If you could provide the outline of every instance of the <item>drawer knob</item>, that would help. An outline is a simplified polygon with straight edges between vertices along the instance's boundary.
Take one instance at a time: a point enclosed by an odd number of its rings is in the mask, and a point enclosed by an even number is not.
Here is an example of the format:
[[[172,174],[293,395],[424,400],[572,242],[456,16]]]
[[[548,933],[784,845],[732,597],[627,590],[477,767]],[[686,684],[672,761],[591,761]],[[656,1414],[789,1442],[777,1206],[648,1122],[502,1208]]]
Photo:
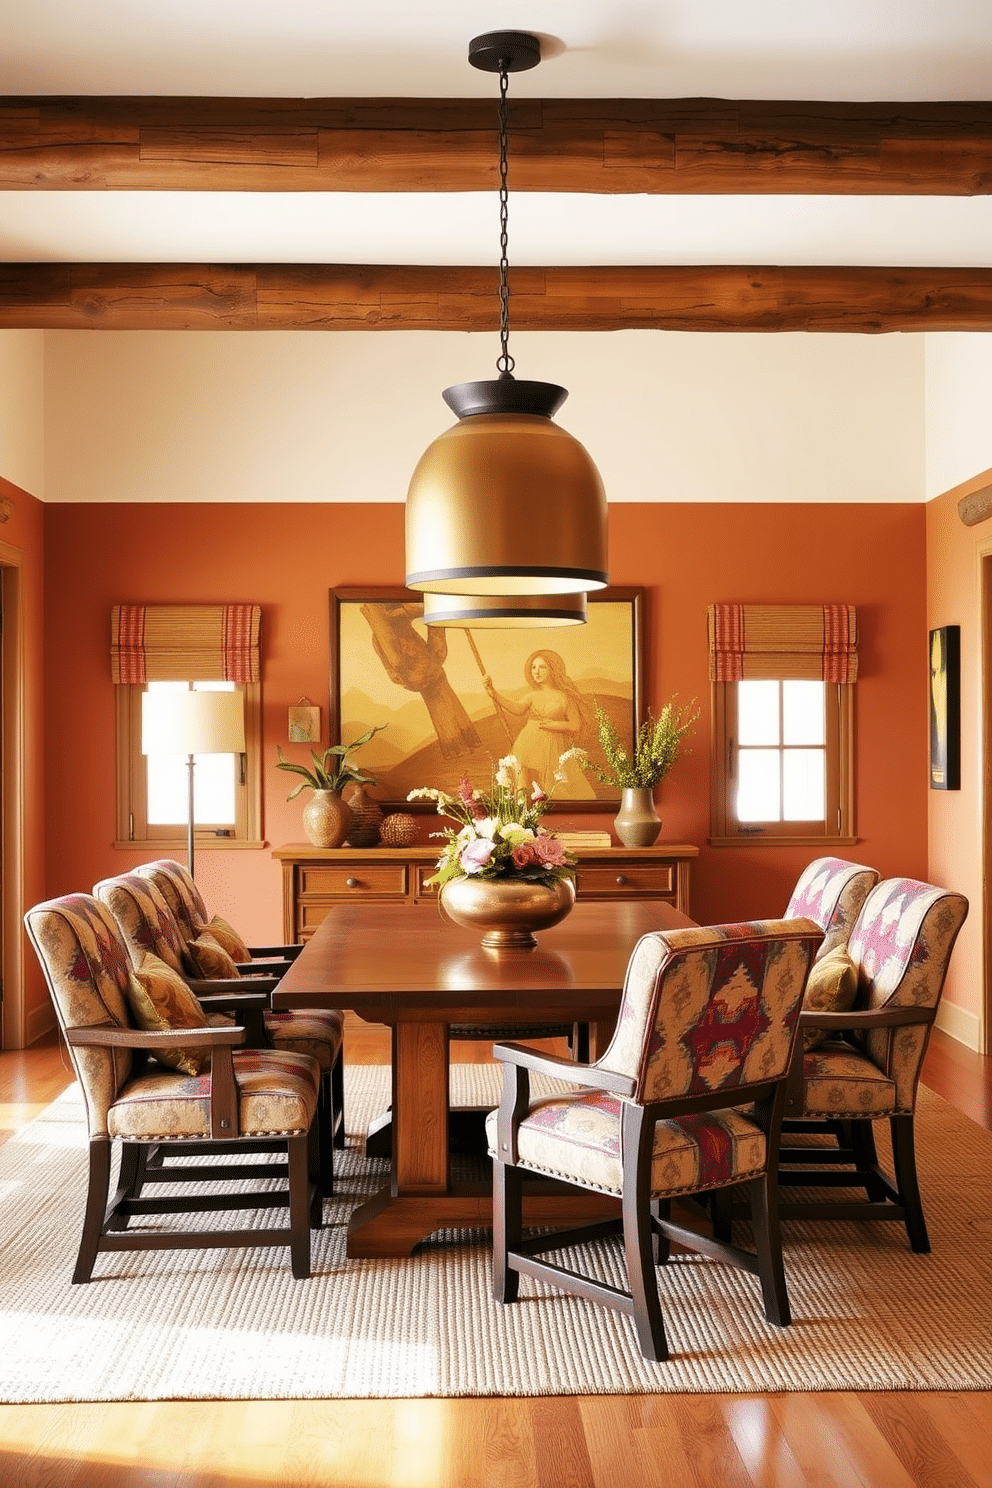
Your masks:
[[[621,887],[626,885],[628,881],[627,876],[623,874],[618,874],[616,878],[616,884]]]
[[[353,877],[349,877],[346,881],[346,886],[350,888],[355,888],[359,886],[359,880]]]

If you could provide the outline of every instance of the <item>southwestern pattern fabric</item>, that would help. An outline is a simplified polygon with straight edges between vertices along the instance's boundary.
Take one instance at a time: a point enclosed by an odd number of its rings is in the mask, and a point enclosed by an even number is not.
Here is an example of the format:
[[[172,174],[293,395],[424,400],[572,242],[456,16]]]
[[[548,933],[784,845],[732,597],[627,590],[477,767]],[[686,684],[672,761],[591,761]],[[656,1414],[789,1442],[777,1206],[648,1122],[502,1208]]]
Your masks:
[[[134,1022],[141,1029],[154,1032],[208,1026],[202,1007],[181,976],[154,954],[148,953],[142,959],[140,966],[132,970],[127,995]],[[192,1076],[198,1075],[210,1067],[210,1049],[192,1045],[184,1048],[173,1047],[156,1050],[154,1057],[162,1064]]]
[[[593,1093],[535,1101],[518,1129],[518,1166],[611,1194],[622,1192],[621,1099],[606,1092]],[[654,1132],[651,1187],[654,1198],[696,1192],[745,1181],[760,1174],[765,1167],[766,1147],[764,1132],[735,1109],[658,1122]],[[497,1112],[486,1118],[490,1153],[495,1156]]]
[[[141,876],[151,879],[173,912],[185,940],[194,939],[201,929],[208,923],[209,915],[206,905],[194,881],[184,867],[174,860],[156,860],[135,869]]]
[[[844,947],[838,946],[826,956],[818,958],[809,971],[803,1001],[803,1011],[836,1012],[848,1012],[853,1008],[858,992],[858,969]],[[803,1033],[803,1047],[808,1050],[824,1042],[830,1036],[826,1030],[810,1029]]]
[[[817,959],[823,958],[839,946],[845,946],[866,898],[879,879],[877,871],[867,866],[832,857],[825,857],[813,861],[800,876],[783,918],[808,918],[819,924],[825,933]]]
[[[273,1047],[279,1050],[306,1054],[317,1060],[322,1070],[329,1071],[335,1062],[342,1043],[344,1020],[343,1014],[337,1010],[300,1009],[283,1011],[265,1010],[263,1017],[266,1035]]]
[[[135,966],[140,965],[142,957],[149,952],[153,953],[182,975],[184,968],[182,958],[185,942],[175,918],[166,902],[153,883],[135,872],[104,880],[95,886],[94,893],[111,911],[121,930]]]
[[[103,1025],[127,1027],[130,1022],[127,994],[132,964],[113,916],[100,902],[88,895],[74,895],[37,905],[25,915],[25,922],[43,968],[62,1030]],[[108,1107],[133,1069],[133,1053],[127,1049],[79,1049],[69,1049],[85,1098],[91,1135],[105,1135]]]
[[[212,934],[205,930],[194,939],[188,942],[183,951],[183,959],[188,963],[191,973],[195,977],[208,979],[235,980],[241,976],[233,958]]]
[[[859,985],[856,1010],[889,1007],[937,1008],[953,945],[969,910],[965,896],[913,879],[892,879],[881,882],[868,897],[850,937],[849,952],[859,969]],[[894,1085],[894,1104],[881,1114],[910,1114],[914,1109],[919,1072],[929,1035],[927,1024],[888,1029],[866,1030],[855,1035],[861,1053]],[[816,1053],[821,1059],[832,1058],[824,1044]]]
[[[306,1132],[315,1114],[319,1087],[319,1068],[308,1056],[278,1052],[234,1049],[232,1059],[238,1099],[238,1133],[243,1136],[278,1136]],[[125,1086],[109,1113],[109,1129],[111,1137],[140,1141],[207,1139],[211,1137],[209,1073],[193,1077],[164,1072],[160,1075],[151,1072]]]
[[[200,934],[205,930],[227,953],[237,963],[248,963],[251,958],[250,950],[235,929],[219,915],[214,915],[205,926],[200,926]]]
[[[821,929],[809,920],[793,920],[686,929],[644,936],[631,957],[615,1035],[599,1065],[636,1079],[635,1100],[647,1103],[715,1090],[732,1089],[780,1077],[787,1067],[807,971],[822,937]]]
[[[895,1084],[869,1059],[846,1045],[832,1042],[821,1046],[804,1056],[805,1097],[803,1114],[810,1117],[851,1119],[859,1117],[873,1119],[897,1113]]]

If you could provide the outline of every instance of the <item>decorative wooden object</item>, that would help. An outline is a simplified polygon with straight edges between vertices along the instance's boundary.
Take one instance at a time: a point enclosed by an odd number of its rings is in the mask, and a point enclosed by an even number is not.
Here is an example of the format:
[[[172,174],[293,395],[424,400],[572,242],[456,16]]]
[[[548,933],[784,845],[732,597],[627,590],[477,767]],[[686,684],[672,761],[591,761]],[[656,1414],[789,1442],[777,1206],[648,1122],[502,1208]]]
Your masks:
[[[992,515],[992,485],[988,485],[960,499],[958,503],[958,511],[961,521],[968,527],[977,525]]]
[[[319,849],[297,842],[272,851],[283,866],[284,941],[307,941],[332,908],[349,903],[377,904],[382,908],[436,901],[435,891],[425,885],[433,873],[439,852],[436,846]],[[577,850],[576,900],[610,902],[640,901],[669,903],[683,914],[689,914],[690,867],[699,850],[692,845],[663,843],[647,849],[607,848]]]

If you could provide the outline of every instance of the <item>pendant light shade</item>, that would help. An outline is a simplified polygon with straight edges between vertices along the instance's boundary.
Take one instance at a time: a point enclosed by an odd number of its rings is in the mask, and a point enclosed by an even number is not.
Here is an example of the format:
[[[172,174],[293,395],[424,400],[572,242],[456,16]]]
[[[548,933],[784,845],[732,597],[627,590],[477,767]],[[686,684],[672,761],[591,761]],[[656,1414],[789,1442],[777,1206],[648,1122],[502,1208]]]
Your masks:
[[[427,624],[453,628],[490,629],[530,629],[562,627],[586,623],[587,618],[587,603],[585,593],[534,596],[528,595],[484,595],[438,594],[427,592],[424,596],[424,619]]]
[[[530,624],[575,624],[584,621],[584,603],[565,612],[551,602],[555,597],[580,595],[607,586],[607,504],[602,480],[584,445],[552,421],[568,391],[555,384],[514,379],[508,347],[507,168],[507,74],[533,67],[541,59],[538,39],[523,33],[495,31],[470,42],[469,61],[478,68],[499,73],[501,92],[499,119],[501,253],[499,267],[500,339],[497,380],[457,384],[442,394],[459,421],[428,446],[412,474],[406,504],[406,585],[427,595],[467,596],[465,605],[425,606],[425,620],[432,624],[465,624],[463,620],[441,619],[491,600],[489,625],[526,625],[526,608],[508,603],[515,595],[535,598]]]
[[[406,505],[407,587],[427,592],[486,595],[548,595],[584,592],[607,585],[607,504],[601,477],[583,445],[552,421],[551,414],[567,394],[555,385],[503,379],[494,382],[457,385],[443,394],[460,418],[425,451],[412,475]]]

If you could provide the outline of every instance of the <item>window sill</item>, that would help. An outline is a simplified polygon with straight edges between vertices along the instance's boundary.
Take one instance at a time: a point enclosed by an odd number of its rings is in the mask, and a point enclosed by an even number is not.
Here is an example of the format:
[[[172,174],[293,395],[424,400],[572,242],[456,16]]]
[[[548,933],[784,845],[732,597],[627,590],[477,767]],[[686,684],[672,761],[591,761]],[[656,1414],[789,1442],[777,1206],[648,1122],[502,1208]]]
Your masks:
[[[773,835],[758,832],[731,836],[711,836],[707,838],[708,845],[714,847],[740,847],[744,846],[781,847],[804,846],[849,846],[857,844],[860,839],[854,836],[796,835]]]
[[[172,854],[180,852],[185,853],[187,846],[187,838],[184,836],[170,839],[114,840],[112,848],[134,851],[146,850],[161,855],[165,852]],[[194,852],[221,850],[262,850],[269,844],[263,840],[239,840],[231,838],[206,838],[195,837],[194,842]]]

